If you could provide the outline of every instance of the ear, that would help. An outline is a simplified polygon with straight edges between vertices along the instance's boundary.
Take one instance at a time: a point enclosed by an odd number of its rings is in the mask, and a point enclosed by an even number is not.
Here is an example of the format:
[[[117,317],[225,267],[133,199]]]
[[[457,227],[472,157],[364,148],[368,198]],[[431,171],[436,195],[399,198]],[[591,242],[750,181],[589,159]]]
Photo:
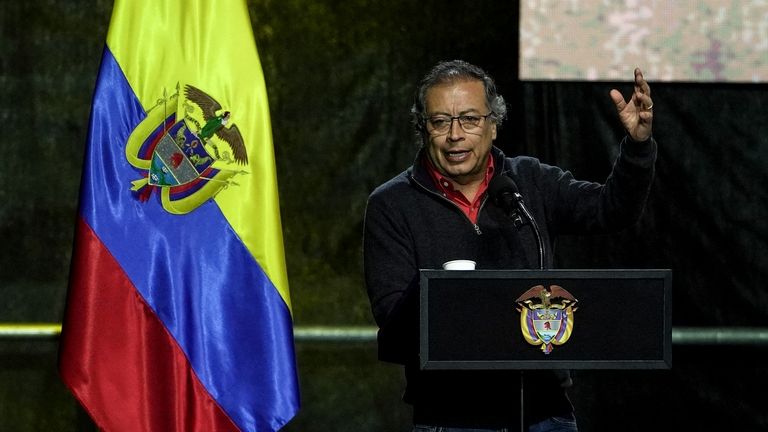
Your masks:
[[[496,139],[497,137],[497,124],[494,122],[492,125],[491,133],[492,135],[492,141]]]

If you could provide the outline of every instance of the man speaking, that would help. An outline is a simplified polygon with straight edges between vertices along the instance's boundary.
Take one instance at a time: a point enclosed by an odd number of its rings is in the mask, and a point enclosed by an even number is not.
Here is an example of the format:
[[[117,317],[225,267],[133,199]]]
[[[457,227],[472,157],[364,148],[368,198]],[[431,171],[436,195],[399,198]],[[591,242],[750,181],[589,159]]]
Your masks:
[[[506,106],[491,77],[478,67],[458,60],[438,63],[421,81],[411,113],[422,144],[411,167],[371,192],[366,209],[364,232],[364,263],[366,286],[375,319],[379,327],[379,359],[404,364],[407,384],[403,399],[414,407],[414,431],[488,431],[519,430],[521,423],[520,402],[521,374],[517,371],[481,371],[420,370],[418,364],[418,311],[419,269],[440,269],[445,262],[458,259],[474,260],[478,269],[527,269],[552,268],[552,246],[558,234],[606,233],[632,225],[641,215],[653,179],[656,144],[651,134],[653,113],[650,89],[639,68],[634,71],[634,92],[627,102],[616,89],[610,93],[627,134],[620,144],[620,153],[605,184],[577,181],[570,173],[527,156],[507,157],[493,145],[506,114]],[[577,431],[576,420],[565,390],[572,384],[568,371],[526,371],[523,423],[527,431]],[[504,200],[489,199],[489,185],[498,184],[500,179],[524,198],[533,223],[517,229],[505,210]],[[529,227],[536,226],[535,237]]]

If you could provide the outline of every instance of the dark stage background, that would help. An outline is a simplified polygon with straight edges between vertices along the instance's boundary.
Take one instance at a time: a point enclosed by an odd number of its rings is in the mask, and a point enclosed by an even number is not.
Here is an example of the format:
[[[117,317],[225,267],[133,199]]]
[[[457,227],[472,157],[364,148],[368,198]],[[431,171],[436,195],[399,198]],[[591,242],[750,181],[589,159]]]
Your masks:
[[[367,195],[373,188],[409,165],[417,148],[407,116],[416,82],[437,60],[463,58],[489,70],[509,104],[510,118],[496,142],[507,154],[529,154],[572,171],[578,178],[602,181],[609,171],[622,131],[607,92],[615,86],[628,96],[631,76],[621,83],[521,82],[517,79],[517,2],[282,0],[252,0],[249,7],[270,98],[290,285],[296,325],[372,325],[362,280],[361,251],[362,218]],[[765,85],[658,83],[649,75],[655,104],[654,131],[660,146],[657,173],[648,208],[636,228],[611,236],[561,238],[557,251],[560,268],[671,268],[674,273],[674,326],[765,326],[768,321],[768,92]],[[0,322],[60,322],[63,311],[89,105],[111,11],[111,1],[40,1],[0,3],[0,115],[3,170],[0,177]],[[671,371],[576,371],[572,395],[583,431],[629,430],[642,431],[673,428],[754,431],[768,429],[768,417],[761,395],[767,381],[765,346],[675,346]],[[286,431],[408,431],[410,411],[399,400],[402,384],[399,367],[377,362],[373,344],[297,344],[303,408]],[[0,340],[0,431],[92,430],[92,425],[60,382],[55,370],[57,340]],[[616,310],[616,326],[632,310]]]

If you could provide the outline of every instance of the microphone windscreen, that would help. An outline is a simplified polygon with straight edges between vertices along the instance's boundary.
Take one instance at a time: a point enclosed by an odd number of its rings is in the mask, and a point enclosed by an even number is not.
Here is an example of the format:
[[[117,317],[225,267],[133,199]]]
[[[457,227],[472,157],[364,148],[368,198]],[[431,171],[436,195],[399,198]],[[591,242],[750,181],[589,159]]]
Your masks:
[[[488,192],[491,196],[495,197],[505,193],[512,193],[510,194],[518,193],[518,189],[516,183],[509,177],[505,175],[498,175],[493,177],[489,183]]]

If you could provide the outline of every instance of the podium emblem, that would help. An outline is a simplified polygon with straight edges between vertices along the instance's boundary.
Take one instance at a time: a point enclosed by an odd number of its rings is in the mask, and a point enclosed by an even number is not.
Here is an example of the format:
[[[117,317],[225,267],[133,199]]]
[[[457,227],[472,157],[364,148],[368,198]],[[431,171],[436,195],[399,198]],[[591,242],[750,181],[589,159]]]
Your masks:
[[[568,291],[557,285],[551,285],[547,288],[543,285],[537,285],[527,291],[516,300],[520,314],[520,324],[523,336],[530,345],[541,345],[541,350],[546,354],[551,354],[554,345],[562,345],[569,339],[573,330],[574,320],[573,316],[578,302]]]

